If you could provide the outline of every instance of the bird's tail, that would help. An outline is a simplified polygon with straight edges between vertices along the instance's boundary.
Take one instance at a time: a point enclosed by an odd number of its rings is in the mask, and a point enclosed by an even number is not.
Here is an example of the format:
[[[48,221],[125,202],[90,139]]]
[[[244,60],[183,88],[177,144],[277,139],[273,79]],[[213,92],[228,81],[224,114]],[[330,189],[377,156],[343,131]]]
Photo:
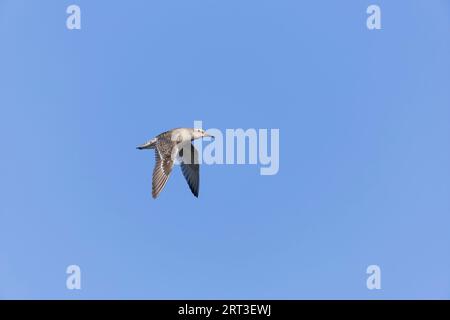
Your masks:
[[[153,149],[155,148],[156,138],[152,139],[145,143],[137,147],[137,149],[141,150],[144,149]]]

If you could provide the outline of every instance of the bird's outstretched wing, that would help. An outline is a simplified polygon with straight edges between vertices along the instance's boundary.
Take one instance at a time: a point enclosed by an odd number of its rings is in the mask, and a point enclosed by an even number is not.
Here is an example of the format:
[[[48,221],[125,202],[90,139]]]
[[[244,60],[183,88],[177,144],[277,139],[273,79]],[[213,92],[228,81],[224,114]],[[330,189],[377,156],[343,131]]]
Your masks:
[[[189,186],[191,191],[195,197],[198,197],[199,189],[199,172],[198,153],[195,147],[190,143],[190,150],[186,150],[183,155],[183,149],[181,149],[179,155],[181,159],[181,169],[184,176]]]
[[[162,190],[167,182],[173,167],[173,161],[170,154],[160,152],[157,147],[155,151],[155,166],[153,171],[152,186],[152,197],[157,198],[159,194]]]

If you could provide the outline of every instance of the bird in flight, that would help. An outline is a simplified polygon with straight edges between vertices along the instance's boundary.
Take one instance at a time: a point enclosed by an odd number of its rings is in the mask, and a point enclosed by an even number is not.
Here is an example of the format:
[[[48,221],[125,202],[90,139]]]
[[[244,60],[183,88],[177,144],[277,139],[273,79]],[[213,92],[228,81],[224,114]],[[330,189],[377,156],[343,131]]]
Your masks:
[[[152,184],[152,197],[156,199],[166,184],[176,160],[181,164],[181,169],[191,191],[195,197],[198,197],[199,189],[199,172],[198,153],[191,141],[205,137],[215,138],[207,133],[203,129],[191,128],[176,128],[158,135],[154,138],[136,148],[140,150],[145,149],[155,149],[155,166],[153,171]]]

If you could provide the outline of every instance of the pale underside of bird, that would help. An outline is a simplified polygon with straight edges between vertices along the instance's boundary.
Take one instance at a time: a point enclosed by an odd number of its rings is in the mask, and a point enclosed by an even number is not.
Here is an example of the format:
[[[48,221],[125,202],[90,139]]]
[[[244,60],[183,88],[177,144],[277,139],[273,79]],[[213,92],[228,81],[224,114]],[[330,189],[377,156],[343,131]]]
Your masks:
[[[191,191],[195,197],[198,197],[199,191],[199,172],[198,153],[191,141],[204,137],[212,137],[202,129],[184,128],[177,128],[160,134],[147,142],[137,147],[137,149],[155,149],[155,163],[152,180],[152,197],[156,199],[165,186],[172,171],[173,167],[176,162],[180,163],[182,172],[188,184]]]

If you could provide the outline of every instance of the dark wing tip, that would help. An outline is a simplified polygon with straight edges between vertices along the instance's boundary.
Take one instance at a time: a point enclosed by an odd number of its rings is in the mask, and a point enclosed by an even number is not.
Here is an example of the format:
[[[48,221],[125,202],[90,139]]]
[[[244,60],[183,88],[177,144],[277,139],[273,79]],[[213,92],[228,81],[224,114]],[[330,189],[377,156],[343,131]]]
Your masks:
[[[182,154],[183,148],[180,152],[180,156],[182,159],[181,165],[181,169],[182,173],[186,180],[193,195],[198,198],[199,190],[199,172],[198,153],[194,146],[191,143],[191,151],[189,155],[185,154]],[[189,157],[190,155],[191,159],[187,158],[184,157]],[[185,160],[189,160],[186,163]]]
[[[198,198],[199,194],[198,185],[196,186],[193,185],[192,187],[190,186],[191,191],[193,195],[197,198]]]

